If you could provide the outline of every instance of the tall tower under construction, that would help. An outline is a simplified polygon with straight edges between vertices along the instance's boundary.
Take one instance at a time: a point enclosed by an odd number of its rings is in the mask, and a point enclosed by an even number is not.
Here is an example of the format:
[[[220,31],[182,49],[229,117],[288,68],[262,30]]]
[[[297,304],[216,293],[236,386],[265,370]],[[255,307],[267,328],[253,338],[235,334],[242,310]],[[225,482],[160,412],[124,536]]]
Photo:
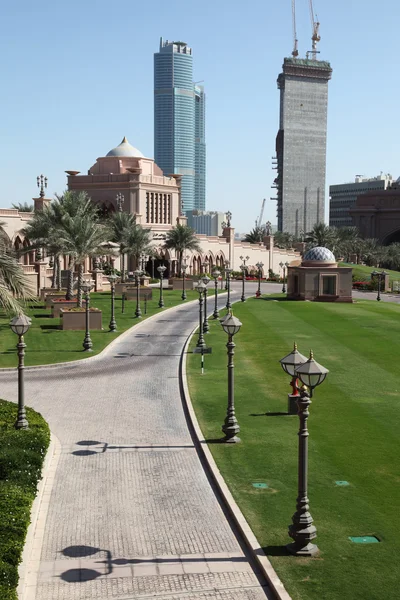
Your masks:
[[[324,222],[325,201],[326,153],[328,85],[332,72],[329,62],[317,60],[316,44],[319,40],[318,29],[319,23],[314,20],[311,0],[310,7],[313,26],[312,49],[304,59],[298,57],[293,0],[294,49],[291,58],[284,58],[283,69],[277,81],[280,92],[280,112],[279,129],[276,139],[276,162],[277,176],[274,183],[277,190],[277,208],[278,230],[288,232],[298,237],[304,232],[309,232],[316,223]]]

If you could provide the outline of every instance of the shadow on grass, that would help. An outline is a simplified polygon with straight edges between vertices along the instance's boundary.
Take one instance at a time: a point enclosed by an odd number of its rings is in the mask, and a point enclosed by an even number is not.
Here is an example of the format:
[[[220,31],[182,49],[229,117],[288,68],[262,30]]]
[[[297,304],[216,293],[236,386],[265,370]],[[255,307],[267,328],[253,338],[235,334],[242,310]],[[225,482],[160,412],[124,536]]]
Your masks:
[[[33,316],[38,319],[43,318],[53,318],[51,314],[34,314]]]
[[[224,444],[225,442],[225,438],[218,438],[214,439],[208,439],[204,440],[205,443],[210,444]]]
[[[262,551],[268,556],[291,556],[291,555],[288,551],[285,546],[274,546],[270,545],[272,546],[267,546],[262,548]]]
[[[294,416],[287,412],[266,412],[264,413],[250,413],[249,416],[257,417],[266,416],[270,416],[268,417],[275,416]]]
[[[40,328],[43,330],[55,330],[60,331],[60,326],[58,325],[40,325]]]
[[[280,302],[285,301],[283,302],[290,301],[288,302],[292,301],[292,300],[286,297],[278,297],[260,296],[262,297],[258,299],[261,299],[265,301],[278,301]]]

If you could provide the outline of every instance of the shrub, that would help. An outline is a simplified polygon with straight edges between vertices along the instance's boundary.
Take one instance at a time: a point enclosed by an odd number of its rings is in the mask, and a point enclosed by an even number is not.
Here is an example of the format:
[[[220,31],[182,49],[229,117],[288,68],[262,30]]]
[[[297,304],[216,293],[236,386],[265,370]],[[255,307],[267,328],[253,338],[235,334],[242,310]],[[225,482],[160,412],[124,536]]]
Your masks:
[[[50,435],[48,425],[40,415],[31,409],[27,408],[27,418],[31,427],[27,430],[14,430],[14,424],[17,414],[17,406],[13,403],[0,400],[0,513],[1,517],[0,526],[0,600],[17,600],[16,588],[18,583],[18,565],[21,559],[26,533],[30,520],[30,509],[35,496],[45,454],[49,445]]]

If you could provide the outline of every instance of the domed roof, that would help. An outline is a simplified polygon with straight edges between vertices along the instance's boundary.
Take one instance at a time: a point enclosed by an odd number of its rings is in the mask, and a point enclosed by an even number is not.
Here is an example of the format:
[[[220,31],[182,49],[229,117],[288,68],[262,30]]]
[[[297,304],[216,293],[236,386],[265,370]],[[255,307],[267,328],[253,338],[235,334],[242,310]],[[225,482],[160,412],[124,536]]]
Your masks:
[[[306,252],[303,258],[303,262],[315,261],[324,262],[335,262],[335,257],[332,252],[328,249],[324,247],[315,247]]]
[[[122,141],[119,145],[108,152],[106,156],[109,157],[139,157],[144,158],[144,155],[137,149],[131,145],[125,136]]]

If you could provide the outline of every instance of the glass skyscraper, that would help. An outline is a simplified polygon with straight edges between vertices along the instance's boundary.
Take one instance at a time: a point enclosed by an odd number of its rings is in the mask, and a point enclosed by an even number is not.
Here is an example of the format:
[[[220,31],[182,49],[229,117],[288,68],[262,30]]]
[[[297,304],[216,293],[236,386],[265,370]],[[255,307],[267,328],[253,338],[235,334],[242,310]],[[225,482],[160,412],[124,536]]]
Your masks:
[[[206,159],[205,142],[205,95],[203,87],[193,84],[193,63],[192,50],[186,43],[165,41],[161,38],[159,52],[154,54],[154,146],[155,162],[163,171],[165,175],[178,174],[182,175],[182,212],[195,209],[205,210],[205,163]]]

